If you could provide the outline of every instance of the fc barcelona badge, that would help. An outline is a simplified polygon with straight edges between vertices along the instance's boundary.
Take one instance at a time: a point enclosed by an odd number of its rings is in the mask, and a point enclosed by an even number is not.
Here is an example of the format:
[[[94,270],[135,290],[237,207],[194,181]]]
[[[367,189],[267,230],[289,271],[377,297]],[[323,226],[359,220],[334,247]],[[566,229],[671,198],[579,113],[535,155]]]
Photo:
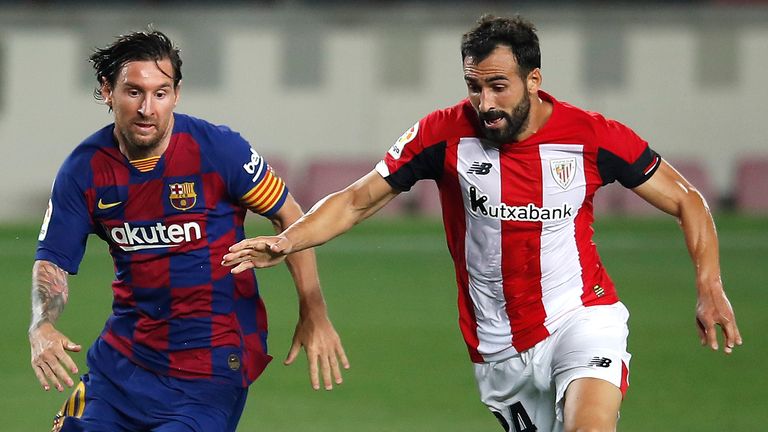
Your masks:
[[[184,211],[193,207],[196,203],[197,195],[194,189],[194,182],[186,182],[184,183],[173,183],[169,185],[170,191],[169,197],[171,204],[175,209]]]
[[[551,172],[556,183],[563,189],[567,189],[573,180],[575,175],[577,165],[576,158],[568,158],[566,159],[559,159],[550,161]]]

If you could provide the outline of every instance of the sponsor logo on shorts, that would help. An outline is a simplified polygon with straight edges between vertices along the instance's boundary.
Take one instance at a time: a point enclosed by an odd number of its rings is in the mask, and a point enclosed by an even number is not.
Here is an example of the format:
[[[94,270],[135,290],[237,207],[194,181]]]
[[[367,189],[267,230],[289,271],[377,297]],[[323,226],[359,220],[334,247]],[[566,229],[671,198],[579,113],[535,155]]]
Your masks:
[[[588,366],[597,367],[607,368],[611,366],[612,360],[608,358],[604,357],[598,357],[596,356],[592,358],[588,364]]]

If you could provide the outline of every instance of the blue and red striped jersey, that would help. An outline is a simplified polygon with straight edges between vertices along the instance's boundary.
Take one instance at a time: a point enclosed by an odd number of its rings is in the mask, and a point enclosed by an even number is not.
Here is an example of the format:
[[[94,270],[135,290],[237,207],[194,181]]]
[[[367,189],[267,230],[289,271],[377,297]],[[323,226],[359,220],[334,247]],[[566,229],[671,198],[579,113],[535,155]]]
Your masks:
[[[112,312],[100,337],[135,363],[161,374],[189,379],[205,379],[245,386],[257,378],[271,359],[267,352],[267,318],[254,272],[232,274],[220,263],[229,246],[245,238],[243,224],[248,208],[268,218],[281,208],[288,194],[287,187],[243,137],[227,127],[215,125],[187,115],[175,114],[175,123],[169,146],[151,171],[140,170],[120,152],[113,134],[114,125],[106,126],[82,142],[63,163],[55,179],[48,210],[40,235],[36,259],[51,261],[69,273],[76,274],[84,253],[88,236],[93,233],[108,243],[115,269]]]

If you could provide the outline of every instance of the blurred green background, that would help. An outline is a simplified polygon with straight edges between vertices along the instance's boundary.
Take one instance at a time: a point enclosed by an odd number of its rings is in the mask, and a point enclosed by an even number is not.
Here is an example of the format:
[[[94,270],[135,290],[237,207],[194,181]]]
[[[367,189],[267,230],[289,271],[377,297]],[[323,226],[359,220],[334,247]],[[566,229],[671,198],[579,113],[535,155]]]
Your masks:
[[[468,357],[458,330],[454,276],[440,222],[432,219],[373,219],[317,250],[322,280],[333,322],[341,335],[353,368],[344,374],[345,383],[331,392],[310,390],[304,357],[288,368],[281,364],[288,350],[296,317],[296,296],[285,267],[260,271],[258,277],[270,316],[270,351],[276,358],[252,388],[239,431],[458,431],[499,431],[500,427],[479,401]],[[768,374],[763,367],[768,351],[762,331],[768,328],[768,301],[765,284],[768,279],[768,219],[718,215],[723,277],[746,344],[729,357],[700,347],[694,325],[695,294],[694,275],[680,230],[672,219],[605,219],[596,224],[596,241],[604,261],[630,311],[631,383],[618,428],[622,431],[760,431],[768,428]],[[30,276],[38,226],[34,225],[0,226],[0,251],[3,285],[9,295],[3,303],[0,366],[2,431],[44,431],[50,429],[51,419],[68,394],[42,391],[30,369],[27,336]],[[99,333],[110,309],[112,265],[103,242],[93,237],[79,275],[70,279],[70,300],[58,328],[78,343],[88,346]],[[249,235],[271,232],[265,223],[250,224]],[[74,355],[79,367],[84,368],[84,353]]]

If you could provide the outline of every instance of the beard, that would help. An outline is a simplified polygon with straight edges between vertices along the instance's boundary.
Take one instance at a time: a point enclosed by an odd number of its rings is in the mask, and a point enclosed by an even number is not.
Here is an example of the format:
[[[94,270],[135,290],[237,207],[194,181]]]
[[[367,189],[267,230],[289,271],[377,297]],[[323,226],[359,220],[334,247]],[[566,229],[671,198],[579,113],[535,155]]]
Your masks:
[[[140,158],[150,154],[159,147],[166,134],[167,127],[163,127],[155,122],[155,129],[154,133],[147,135],[138,133],[130,128],[116,127],[116,131],[121,137],[126,149],[133,158]]]
[[[499,145],[510,142],[516,141],[520,133],[527,127],[530,111],[530,97],[526,92],[513,110],[511,114],[501,110],[495,109],[485,112],[478,112],[481,131],[486,139],[494,142]],[[500,128],[490,128],[486,126],[485,121],[490,121],[503,118],[507,126]]]

